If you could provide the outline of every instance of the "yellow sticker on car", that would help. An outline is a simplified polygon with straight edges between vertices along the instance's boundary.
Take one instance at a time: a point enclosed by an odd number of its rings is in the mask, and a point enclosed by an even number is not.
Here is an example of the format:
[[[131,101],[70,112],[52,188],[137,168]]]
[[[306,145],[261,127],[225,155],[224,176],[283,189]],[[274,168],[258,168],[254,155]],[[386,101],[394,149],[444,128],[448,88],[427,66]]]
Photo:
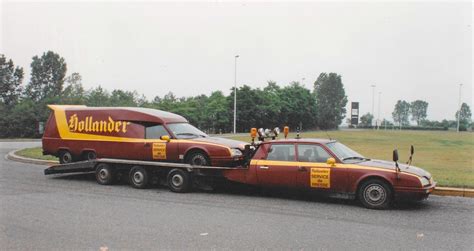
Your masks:
[[[166,159],[166,143],[153,143],[152,151],[153,157],[153,159]]]
[[[328,168],[311,168],[310,185],[313,188],[330,188],[330,169]]]

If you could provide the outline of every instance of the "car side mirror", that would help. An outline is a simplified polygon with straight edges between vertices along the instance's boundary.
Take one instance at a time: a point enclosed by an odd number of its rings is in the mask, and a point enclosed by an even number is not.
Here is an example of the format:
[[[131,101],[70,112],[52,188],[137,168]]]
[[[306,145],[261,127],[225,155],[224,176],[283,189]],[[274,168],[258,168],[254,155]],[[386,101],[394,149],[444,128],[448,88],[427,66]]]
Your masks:
[[[399,158],[398,155],[398,150],[396,149],[394,150],[393,151],[393,161],[396,162],[397,162]]]
[[[336,162],[334,158],[330,157],[332,158],[328,158],[326,162],[327,164],[331,166],[335,166]]]
[[[164,140],[168,142],[170,141],[170,139],[169,135],[164,135],[159,138],[162,140]]]

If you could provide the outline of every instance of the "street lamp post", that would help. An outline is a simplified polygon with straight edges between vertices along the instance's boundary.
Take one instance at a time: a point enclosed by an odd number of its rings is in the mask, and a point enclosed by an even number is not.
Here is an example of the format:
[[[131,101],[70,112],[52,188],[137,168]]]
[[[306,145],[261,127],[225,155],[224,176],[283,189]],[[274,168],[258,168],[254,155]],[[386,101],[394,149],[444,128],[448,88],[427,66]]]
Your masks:
[[[375,117],[374,114],[374,105],[375,93],[375,89],[376,85],[371,85],[372,89],[372,116]]]
[[[379,129],[381,121],[380,120],[380,114],[381,98],[381,92],[378,92],[378,109],[377,124],[377,130]]]
[[[236,110],[237,106],[236,100],[236,96],[237,88],[236,90],[237,82],[237,59],[239,56],[240,55],[236,55],[235,58],[234,81],[234,114],[233,133],[236,134]]]
[[[461,104],[461,89],[463,84],[460,84],[459,87],[459,96],[458,109],[457,124],[457,132],[459,132],[460,123],[461,107],[462,107]]]

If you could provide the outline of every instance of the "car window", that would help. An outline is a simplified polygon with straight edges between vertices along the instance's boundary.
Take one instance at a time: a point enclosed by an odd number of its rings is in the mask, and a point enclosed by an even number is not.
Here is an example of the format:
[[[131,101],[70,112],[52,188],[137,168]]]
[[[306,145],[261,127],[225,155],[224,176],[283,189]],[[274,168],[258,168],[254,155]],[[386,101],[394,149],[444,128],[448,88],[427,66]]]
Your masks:
[[[146,139],[160,139],[160,137],[165,135],[169,135],[169,134],[163,126],[164,125],[153,125],[155,126],[150,126],[146,127],[145,136]]]
[[[318,145],[301,144],[301,145],[296,146],[298,147],[298,161],[303,162],[313,162],[324,163],[326,162],[328,158],[332,157],[322,146]]]
[[[290,161],[294,161],[295,157],[295,148],[293,144],[273,144],[269,150],[268,157],[267,155],[267,160]]]

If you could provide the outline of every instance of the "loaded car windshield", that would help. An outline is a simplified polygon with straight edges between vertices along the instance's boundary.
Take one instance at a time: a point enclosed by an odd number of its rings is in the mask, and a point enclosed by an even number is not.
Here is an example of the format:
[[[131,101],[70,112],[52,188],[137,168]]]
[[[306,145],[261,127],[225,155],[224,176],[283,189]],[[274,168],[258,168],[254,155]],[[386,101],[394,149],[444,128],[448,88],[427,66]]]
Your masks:
[[[174,123],[166,125],[168,126],[168,127],[173,133],[176,137],[180,139],[187,138],[208,137],[209,136],[195,127],[188,123]]]
[[[345,162],[357,162],[369,160],[370,159],[366,158],[360,154],[341,143],[337,142],[331,142],[326,144],[329,149],[341,160]]]

